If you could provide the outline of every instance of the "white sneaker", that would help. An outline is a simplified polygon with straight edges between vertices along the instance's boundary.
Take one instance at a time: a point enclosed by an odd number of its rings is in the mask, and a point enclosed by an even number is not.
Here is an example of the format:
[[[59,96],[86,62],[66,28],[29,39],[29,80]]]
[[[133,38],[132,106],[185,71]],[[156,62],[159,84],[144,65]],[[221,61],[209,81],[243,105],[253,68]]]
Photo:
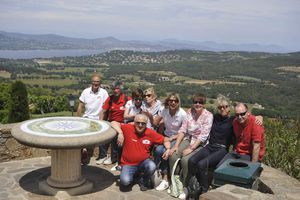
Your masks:
[[[118,166],[118,163],[115,163],[117,164],[113,166],[110,170],[112,171],[116,171]]]
[[[166,190],[169,186],[169,182],[165,180],[162,180],[160,184],[155,188],[157,191],[161,191]]]
[[[108,157],[103,163],[104,165],[108,165],[112,164],[112,162],[111,157]]]
[[[177,197],[180,199],[185,200],[187,195],[183,192]]]
[[[103,157],[105,158],[102,158],[96,161],[96,164],[99,165],[103,164],[106,159],[108,159],[108,157]]]

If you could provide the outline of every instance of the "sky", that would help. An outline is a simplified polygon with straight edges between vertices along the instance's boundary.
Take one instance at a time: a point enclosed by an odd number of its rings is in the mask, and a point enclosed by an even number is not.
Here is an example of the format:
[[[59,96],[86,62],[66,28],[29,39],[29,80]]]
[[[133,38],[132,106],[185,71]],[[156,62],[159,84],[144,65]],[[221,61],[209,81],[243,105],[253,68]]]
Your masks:
[[[15,32],[31,34],[56,34],[70,37],[85,38],[99,38],[111,36],[121,40],[139,40],[154,41],[166,39],[175,39],[201,42],[208,41],[233,44],[250,44],[254,43],[263,45],[274,44],[290,50],[300,50],[300,0],[83,0],[0,0],[0,31]]]

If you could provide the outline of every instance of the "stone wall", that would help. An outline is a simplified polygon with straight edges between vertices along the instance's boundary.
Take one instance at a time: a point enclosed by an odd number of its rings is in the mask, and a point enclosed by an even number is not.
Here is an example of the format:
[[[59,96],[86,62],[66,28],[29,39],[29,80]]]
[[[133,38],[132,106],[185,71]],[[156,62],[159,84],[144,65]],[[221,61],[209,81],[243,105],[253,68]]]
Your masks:
[[[23,145],[19,143],[12,137],[11,132],[12,127],[16,125],[17,124],[6,124],[4,125],[0,124],[0,162],[3,162],[13,160],[18,160],[27,158],[36,157],[49,156],[50,154],[50,150],[41,149],[28,147]]]

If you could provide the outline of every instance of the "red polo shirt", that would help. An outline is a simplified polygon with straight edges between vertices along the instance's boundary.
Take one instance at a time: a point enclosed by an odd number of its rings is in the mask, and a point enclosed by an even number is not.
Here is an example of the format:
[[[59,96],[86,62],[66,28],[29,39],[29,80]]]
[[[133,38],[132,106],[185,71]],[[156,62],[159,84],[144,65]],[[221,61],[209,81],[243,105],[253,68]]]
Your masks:
[[[264,153],[264,127],[256,124],[255,121],[255,116],[249,114],[249,118],[248,123],[245,127],[238,123],[237,119],[234,119],[233,124],[234,132],[237,139],[236,152],[242,155],[252,155],[252,153],[253,147],[252,142],[259,142],[260,144],[259,160],[262,160]]]
[[[124,138],[123,149],[121,159],[121,165],[132,165],[130,166],[138,165],[143,161],[150,157],[150,148],[155,144],[162,144],[164,141],[164,136],[158,133],[151,129],[147,128],[143,135],[138,135],[135,131],[134,125],[130,124],[121,124],[121,128],[123,132]]]
[[[125,99],[125,94],[122,93],[117,101],[112,100],[111,105],[110,107],[109,103],[111,98],[114,98],[114,95],[109,96],[106,100],[102,107],[103,109],[108,111],[108,121],[116,121],[122,123],[124,122],[124,116],[126,100]],[[127,97],[127,101],[132,99],[131,98],[131,97]]]

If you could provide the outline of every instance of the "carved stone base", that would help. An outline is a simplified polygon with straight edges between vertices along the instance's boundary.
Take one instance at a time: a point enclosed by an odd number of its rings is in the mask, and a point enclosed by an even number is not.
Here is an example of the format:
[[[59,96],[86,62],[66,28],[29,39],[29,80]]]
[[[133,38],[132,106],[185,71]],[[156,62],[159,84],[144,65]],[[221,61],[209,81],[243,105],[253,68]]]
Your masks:
[[[70,188],[66,188],[64,189],[60,188],[56,188],[49,185],[46,180],[39,182],[38,187],[39,185],[39,191],[40,191],[45,194],[53,196],[57,196],[55,195],[59,192],[66,192],[68,195],[73,196],[84,194],[91,192],[93,189],[93,183],[89,181],[84,181],[86,182],[81,185],[76,187]]]

